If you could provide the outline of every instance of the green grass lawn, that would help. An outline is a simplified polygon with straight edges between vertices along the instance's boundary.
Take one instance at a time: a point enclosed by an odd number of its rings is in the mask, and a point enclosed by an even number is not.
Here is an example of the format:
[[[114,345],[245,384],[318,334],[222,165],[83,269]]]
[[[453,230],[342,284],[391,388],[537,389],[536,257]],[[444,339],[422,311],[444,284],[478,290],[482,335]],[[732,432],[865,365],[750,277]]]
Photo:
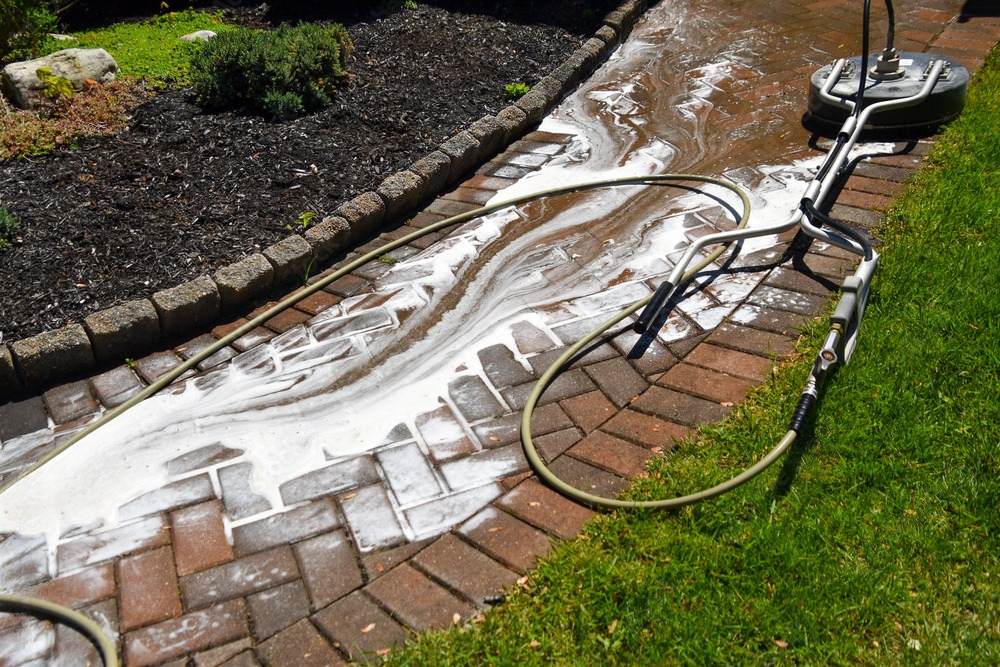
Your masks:
[[[424,636],[390,658],[390,665],[462,664],[537,665],[734,664],[997,664],[1000,659],[1000,290],[997,286],[1000,251],[1000,52],[994,52],[973,86],[964,115],[946,130],[927,167],[918,175],[881,230],[883,256],[854,361],[830,378],[813,421],[788,456],[762,477],[722,498],[674,513],[621,512],[592,519],[581,538],[561,545],[508,601],[471,626]],[[723,424],[702,430],[699,439],[656,461],[628,495],[649,498],[695,490],[726,478],[751,464],[782,435],[826,326],[821,321],[801,339],[801,360],[782,369]]]
[[[221,13],[186,11],[170,12],[139,23],[119,23],[93,30],[73,33],[77,41],[67,42],[48,39],[41,48],[46,53],[66,48],[102,48],[109,52],[119,65],[122,76],[148,79],[153,81],[187,83],[190,57],[197,45],[180,40],[181,36],[201,30],[223,31],[232,28],[222,23]]]

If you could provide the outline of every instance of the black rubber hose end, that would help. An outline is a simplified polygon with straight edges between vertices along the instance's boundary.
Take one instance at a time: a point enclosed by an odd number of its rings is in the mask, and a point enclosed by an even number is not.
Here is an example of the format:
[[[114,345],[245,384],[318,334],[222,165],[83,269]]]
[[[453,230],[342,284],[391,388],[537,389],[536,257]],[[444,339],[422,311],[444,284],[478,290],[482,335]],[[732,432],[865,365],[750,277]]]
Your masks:
[[[816,395],[809,393],[803,393],[800,398],[789,424],[788,429],[795,432],[796,434],[800,434],[817,399]]]
[[[671,296],[675,287],[673,283],[668,280],[660,284],[650,301],[646,305],[633,326],[634,331],[640,334],[645,333],[655,318],[664,307]]]

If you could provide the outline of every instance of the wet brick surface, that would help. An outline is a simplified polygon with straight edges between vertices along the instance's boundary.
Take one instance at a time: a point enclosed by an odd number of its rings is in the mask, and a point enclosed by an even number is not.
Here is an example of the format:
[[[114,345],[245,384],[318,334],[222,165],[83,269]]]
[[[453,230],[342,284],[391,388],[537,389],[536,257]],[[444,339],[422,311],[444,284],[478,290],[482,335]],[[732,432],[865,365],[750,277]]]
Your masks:
[[[576,536],[592,513],[541,484],[528,470],[519,445],[520,410],[539,375],[570,343],[617,308],[656,285],[654,281],[539,309],[539,318],[512,324],[513,348],[500,343],[479,351],[480,368],[466,369],[445,391],[439,408],[422,414],[375,452],[336,461],[283,483],[277,495],[261,494],[241,453],[220,442],[170,461],[167,486],[125,506],[122,525],[106,530],[85,528],[63,537],[51,561],[43,539],[16,535],[0,537],[0,586],[79,608],[117,638],[127,665],[340,665],[350,659],[370,661],[416,632],[467,621],[549,552],[552,541]],[[814,242],[807,248],[786,233],[777,248],[738,258],[737,267],[760,266],[764,277],[727,297],[710,285],[701,296],[682,302],[655,339],[626,330],[575,361],[545,392],[532,424],[535,444],[559,477],[589,492],[615,496],[654,454],[668,451],[699,424],[718,421],[793,350],[797,332],[824,308],[855,260],[844,251]],[[813,67],[830,61],[853,34],[810,19],[815,3],[795,0],[780,10],[742,1],[729,10],[819,51],[730,67],[705,94],[712,105],[705,130],[746,138],[801,117],[801,81]],[[262,306],[174,349],[162,349],[134,362],[0,407],[0,475],[10,475],[51,447],[51,439],[32,435],[54,424],[64,429],[102,409],[111,409],[179,364],[182,357],[226,334],[269,306]],[[278,363],[307,362],[294,348],[306,339],[363,336],[367,327],[390,328],[372,282],[388,272],[391,265],[376,262],[339,280],[235,343],[234,350],[213,360],[251,374],[271,374]],[[566,149],[568,136],[535,131],[403,226],[385,232],[383,242],[477,205]],[[896,37],[905,48],[943,52],[974,68],[1000,36],[1000,24],[986,20],[956,21],[957,0],[933,0],[906,15]],[[871,227],[925,158],[933,140],[923,140],[906,151],[861,163],[840,190],[832,215]],[[9,664],[85,664],[97,655],[74,635],[40,622],[0,621],[0,645],[21,647]],[[436,234],[400,251],[400,257],[434,246],[445,234]],[[603,239],[588,237],[567,252],[599,247]],[[705,234],[713,220],[698,219],[690,234]],[[549,278],[573,267],[547,268]],[[715,324],[705,313],[726,312]]]

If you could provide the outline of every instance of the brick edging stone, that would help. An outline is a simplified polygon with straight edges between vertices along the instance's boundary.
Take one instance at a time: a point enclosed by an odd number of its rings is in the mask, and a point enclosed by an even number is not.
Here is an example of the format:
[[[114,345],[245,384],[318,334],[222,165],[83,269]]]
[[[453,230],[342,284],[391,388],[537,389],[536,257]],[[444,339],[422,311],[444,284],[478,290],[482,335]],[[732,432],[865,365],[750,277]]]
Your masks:
[[[0,400],[7,400],[27,391],[34,391],[120,360],[141,355],[158,344],[203,330],[224,314],[231,314],[300,277],[313,259],[320,262],[360,244],[387,223],[396,220],[459,181],[473,169],[494,157],[538,122],[569,92],[597,68],[624,38],[652,0],[626,0],[605,17],[600,28],[549,75],[542,78],[525,96],[493,116],[485,116],[406,168],[387,177],[374,192],[366,192],[345,203],[301,236],[293,234],[260,252],[216,270],[211,276],[203,276],[157,293],[148,299],[133,300],[89,315],[83,321],[0,346]]]

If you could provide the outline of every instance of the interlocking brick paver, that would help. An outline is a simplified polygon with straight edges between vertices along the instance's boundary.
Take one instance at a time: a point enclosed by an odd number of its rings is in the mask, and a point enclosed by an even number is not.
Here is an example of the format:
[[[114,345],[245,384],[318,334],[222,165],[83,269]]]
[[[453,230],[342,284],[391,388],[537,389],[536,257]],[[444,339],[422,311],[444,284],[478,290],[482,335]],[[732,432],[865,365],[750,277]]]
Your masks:
[[[113,597],[115,593],[115,583],[114,568],[111,563],[91,568],[57,579],[53,579],[29,589],[26,593],[29,597],[37,597],[75,609],[82,607]]]
[[[444,490],[433,470],[430,461],[416,443],[407,443],[401,446],[382,450],[376,456],[390,489],[400,505],[408,505],[441,495]]]
[[[616,413],[616,407],[599,390],[564,400],[560,404],[577,426],[587,433],[595,429]]]
[[[482,607],[491,598],[502,592],[504,588],[514,585],[519,576],[515,573],[458,538],[449,534],[437,540],[430,546],[421,551],[412,561],[415,566],[442,582],[451,589],[460,593],[476,607]]]
[[[448,388],[449,395],[454,403],[457,410],[468,422],[476,422],[487,419],[502,416],[506,411],[482,379],[478,376],[462,376],[449,383]]]
[[[164,546],[169,542],[170,535],[163,517],[156,516],[101,533],[80,538],[60,544],[57,550],[58,571],[63,572],[107,561],[128,553],[134,554]]]
[[[538,482],[528,480],[519,484],[502,498],[497,504],[530,524],[562,539],[572,539],[582,528],[584,523],[593,515],[592,511],[573,502]]]
[[[56,424],[67,423],[98,411],[98,405],[91,393],[87,381],[83,380],[59,386],[44,393],[43,398],[50,416]]]
[[[410,565],[404,563],[365,587],[365,591],[379,602],[408,628],[418,631],[444,627],[455,621],[457,616],[460,621],[466,619],[474,613],[474,609],[440,585]]]
[[[178,575],[186,575],[231,561],[234,557],[233,550],[227,540],[223,523],[222,505],[217,499],[177,510],[170,514],[174,555]]]
[[[355,487],[378,482],[379,478],[373,459],[367,456],[363,456],[332,464],[301,476],[281,485],[279,491],[285,504],[292,504],[338,493]]]
[[[145,385],[138,377],[133,369],[126,365],[122,365],[90,379],[94,394],[99,402],[109,409],[122,404],[140,392]]]
[[[693,396],[657,386],[653,386],[641,395],[631,406],[635,410],[686,426],[696,426],[707,423],[716,423],[726,416],[731,408]]]
[[[0,441],[4,441],[45,428],[49,424],[44,403],[41,397],[32,397],[18,401],[14,401],[4,404],[0,404]]]
[[[632,444],[600,431],[594,431],[566,452],[571,456],[611,472],[622,477],[634,477],[645,470],[645,462],[652,454],[649,450]]]
[[[574,487],[595,495],[606,497],[616,497],[625,487],[626,481],[616,475],[572,457],[563,455],[548,466],[553,474]]]
[[[310,604],[301,580],[297,580],[246,597],[255,638],[259,641],[263,641],[308,616],[310,612]]]
[[[179,616],[182,612],[172,550],[168,546],[158,549],[122,559],[117,565],[119,587],[120,619],[122,630],[127,631]]]
[[[384,649],[402,645],[408,636],[406,630],[394,619],[362,592],[357,591],[329,606],[314,615],[312,619],[319,628],[356,661],[362,662],[379,660],[376,652]]]
[[[249,634],[245,604],[242,599],[236,599],[210,608],[197,611],[125,634],[123,641],[125,661],[130,666],[145,667],[193,652],[197,652],[238,639]]]
[[[334,531],[297,543],[293,548],[313,609],[319,609],[360,587],[364,582],[355,553],[343,531]]]
[[[685,363],[681,363],[673,367],[657,380],[657,384],[668,388],[687,393],[711,401],[725,405],[732,404],[742,401],[753,384],[751,380],[735,377],[704,368]]]
[[[773,363],[767,359],[737,351],[712,345],[707,343],[698,346],[685,358],[685,362],[693,364],[719,372],[740,377],[757,382],[763,381],[769,374],[773,367]]]
[[[346,494],[338,498],[348,526],[358,549],[362,552],[397,545],[405,541],[406,537],[383,486],[376,484]]]
[[[466,433],[461,424],[456,418],[454,413],[449,406],[442,406],[436,410],[418,415],[415,421],[416,428],[424,440],[432,458],[436,462],[441,462],[473,453],[478,449]]]
[[[199,609],[221,602],[244,596],[282,584],[299,577],[298,568],[290,547],[283,546],[241,558],[228,563],[185,576],[180,578],[180,587],[184,603],[184,608],[188,610]]]
[[[558,375],[546,389],[538,401],[539,405],[555,402],[592,391],[597,388],[594,382],[580,369],[572,369]],[[507,403],[516,410],[522,410],[527,402],[528,397],[537,383],[533,381],[503,390],[502,394]]]
[[[451,488],[457,490],[487,484],[503,476],[527,470],[528,466],[519,445],[513,444],[501,448],[486,450],[441,464],[439,470]]]
[[[125,521],[144,516],[161,513],[185,506],[203,502],[215,497],[214,490],[208,474],[201,474],[166,484],[159,489],[147,493],[120,507],[118,514],[120,520]]]
[[[346,666],[346,662],[330,645],[308,619],[303,619],[261,644],[256,652],[262,663],[276,667],[337,667]]]
[[[269,516],[258,521],[234,527],[232,530],[234,551],[240,556],[267,549],[273,546],[292,543],[332,530],[340,526],[340,521],[333,503],[330,499],[320,499],[287,511]]]
[[[593,379],[604,394],[617,406],[621,407],[637,396],[649,386],[643,377],[632,368],[625,359],[619,357],[584,367],[585,372]]]
[[[582,438],[584,434],[575,428],[570,428],[552,433],[539,436],[532,436],[532,441],[539,454],[547,461],[553,460],[568,449]]]
[[[618,437],[654,449],[666,450],[673,447],[677,441],[682,440],[688,436],[691,431],[690,427],[684,426],[630,409],[626,409],[619,412],[601,427],[601,430]]]
[[[19,590],[45,581],[49,578],[48,551],[44,536],[26,536],[15,534],[0,540],[0,587],[6,590]]]
[[[459,528],[459,532],[469,541],[496,559],[522,573],[534,566],[536,559],[544,556],[548,552],[550,545],[549,538],[542,532],[514,517],[493,507],[487,507],[479,512]]]
[[[146,383],[152,384],[181,364],[182,360],[174,352],[161,351],[149,355],[135,361],[133,368]]]
[[[490,482],[412,507],[404,511],[406,519],[415,534],[419,537],[436,535],[466,519],[478,509],[497,497],[502,491],[501,485],[491,479]]]
[[[498,389],[503,389],[531,381],[533,376],[522,364],[515,359],[512,351],[504,345],[498,344],[482,349],[477,353],[484,371],[493,385]]]
[[[408,560],[429,544],[429,540],[424,539],[419,541],[409,542],[399,546],[375,551],[361,555],[360,559],[366,580],[371,581],[390,571],[398,565]]]
[[[218,478],[222,493],[222,499],[226,509],[226,514],[232,519],[237,520],[267,511],[272,509],[271,504],[266,498],[255,491],[252,484],[253,465],[248,462],[241,462],[218,468]]]
[[[780,358],[790,355],[794,350],[794,341],[791,337],[766,332],[725,322],[707,337],[708,342],[737,350],[770,358]]]
[[[248,637],[195,654],[192,658],[193,667],[219,667],[226,664],[230,660],[252,648],[254,644],[250,638]]]

